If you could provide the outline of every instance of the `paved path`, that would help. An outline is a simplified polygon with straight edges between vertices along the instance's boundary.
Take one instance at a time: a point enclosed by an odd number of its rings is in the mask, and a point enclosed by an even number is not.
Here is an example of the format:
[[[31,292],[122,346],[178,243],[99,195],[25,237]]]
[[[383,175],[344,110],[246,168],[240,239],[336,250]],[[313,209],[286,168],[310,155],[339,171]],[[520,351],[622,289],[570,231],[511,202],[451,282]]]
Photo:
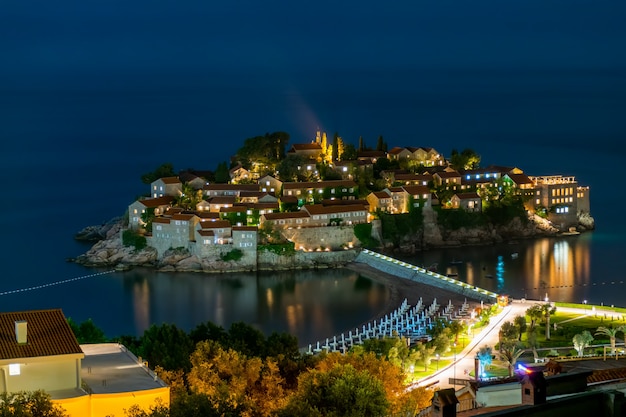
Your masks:
[[[503,323],[507,321],[512,321],[517,315],[524,315],[526,310],[534,304],[544,304],[544,301],[526,300],[515,300],[513,303],[505,307],[495,316],[491,318],[490,323],[481,330],[465,348],[454,357],[445,359],[452,359],[452,362],[435,373],[416,382],[411,386],[427,386],[432,385],[441,388],[448,388],[454,386],[449,383],[450,378],[461,379],[470,379],[469,372],[474,371],[474,359],[479,349],[486,345],[493,348],[499,342],[499,330]],[[592,314],[593,310],[567,307],[557,307],[557,311],[580,314],[578,318],[567,320],[570,321]],[[593,314],[622,317],[622,315],[613,311],[607,310],[602,310],[596,307]],[[458,384],[456,388],[461,388]],[[464,371],[468,371],[466,375]]]

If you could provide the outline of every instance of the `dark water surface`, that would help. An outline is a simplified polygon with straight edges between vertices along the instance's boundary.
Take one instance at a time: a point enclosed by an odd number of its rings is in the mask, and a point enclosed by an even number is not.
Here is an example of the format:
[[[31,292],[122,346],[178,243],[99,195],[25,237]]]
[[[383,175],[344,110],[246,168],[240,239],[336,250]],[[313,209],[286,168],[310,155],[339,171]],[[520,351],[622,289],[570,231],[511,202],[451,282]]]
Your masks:
[[[139,177],[167,161],[179,168],[213,169],[235,152],[246,138],[283,129],[291,134],[290,144],[311,141],[317,127],[356,145],[360,135],[372,147],[381,133],[390,146],[429,146],[448,156],[453,149],[471,148],[483,156],[482,166],[493,164],[519,167],[530,175],[575,175],[581,184],[590,186],[591,208],[598,230],[578,236],[481,247],[454,248],[420,253],[410,260],[419,266],[437,263],[441,272],[457,273],[460,279],[512,296],[580,302],[626,305],[626,224],[623,217],[626,199],[619,185],[619,173],[626,160],[623,142],[626,137],[626,77],[618,70],[484,71],[416,71],[397,69],[377,72],[299,73],[288,79],[276,75],[259,73],[249,77],[236,73],[187,78],[182,76],[112,77],[74,80],[70,77],[25,79],[20,83],[0,84],[0,172],[4,181],[0,220],[0,308],[4,311],[61,307],[67,316],[81,321],[91,317],[109,336],[140,333],[152,323],[172,322],[187,330],[208,319],[224,326],[241,319],[266,331],[291,331],[304,343],[341,332],[375,315],[389,298],[386,289],[349,271],[295,271],[290,273],[209,275],[157,273],[145,270],[106,274],[16,294],[8,291],[48,284],[98,272],[64,261],[85,252],[89,246],[73,240],[73,235],[85,226],[101,223],[123,214],[130,203],[149,190]]]

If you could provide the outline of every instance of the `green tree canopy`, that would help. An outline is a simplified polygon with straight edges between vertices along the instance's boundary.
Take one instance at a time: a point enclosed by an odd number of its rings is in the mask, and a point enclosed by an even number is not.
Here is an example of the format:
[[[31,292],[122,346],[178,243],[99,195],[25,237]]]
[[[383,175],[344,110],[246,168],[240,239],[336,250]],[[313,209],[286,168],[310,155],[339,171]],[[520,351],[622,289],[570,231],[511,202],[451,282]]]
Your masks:
[[[194,347],[191,339],[186,332],[172,324],[163,324],[159,326],[154,324],[145,331],[141,339],[141,346],[139,354],[148,361],[150,367],[158,365],[167,370],[189,369],[191,365],[190,360],[190,356],[193,351]]]
[[[103,343],[107,341],[107,339],[103,331],[95,325],[91,318],[88,319],[79,324],[76,323],[72,318],[68,318],[67,320],[73,332],[76,337],[79,344],[96,343]]]
[[[239,162],[245,167],[249,169],[251,160],[259,163],[275,165],[279,161],[285,157],[285,147],[289,140],[289,134],[285,132],[274,132],[268,133],[262,136],[257,136],[246,139],[243,146],[237,151],[236,156]]]
[[[171,163],[164,163],[155,170],[155,171],[142,174],[141,179],[144,184],[150,184],[156,180],[160,178],[176,176],[176,174]]]
[[[300,379],[298,391],[280,415],[285,416],[354,417],[383,416],[387,415],[389,405],[382,382],[365,371],[359,371],[349,364],[338,364],[328,371],[312,370],[302,375]]]
[[[451,150],[450,164],[454,169],[458,171],[472,169],[477,169],[480,165],[481,157],[473,150],[468,148],[459,153],[456,149]]]
[[[224,184],[229,182],[231,178],[230,179],[230,174],[228,166],[226,162],[222,162],[220,163],[219,163],[215,171],[215,182]]]

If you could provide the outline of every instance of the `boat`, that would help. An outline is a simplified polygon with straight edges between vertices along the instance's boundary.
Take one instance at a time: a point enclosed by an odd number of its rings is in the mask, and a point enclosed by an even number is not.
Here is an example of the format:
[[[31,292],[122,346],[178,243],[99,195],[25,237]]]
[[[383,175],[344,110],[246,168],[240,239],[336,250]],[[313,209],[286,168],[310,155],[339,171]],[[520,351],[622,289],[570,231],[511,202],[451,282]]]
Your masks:
[[[512,259],[517,259],[518,257],[518,253],[516,252],[517,253],[512,253],[511,256]]]

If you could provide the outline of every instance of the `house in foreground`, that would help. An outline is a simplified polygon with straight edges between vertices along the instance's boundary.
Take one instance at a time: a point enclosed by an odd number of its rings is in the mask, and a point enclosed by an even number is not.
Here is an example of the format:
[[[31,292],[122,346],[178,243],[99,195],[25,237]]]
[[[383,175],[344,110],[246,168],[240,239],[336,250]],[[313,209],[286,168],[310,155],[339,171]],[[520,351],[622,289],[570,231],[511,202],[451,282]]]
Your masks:
[[[54,403],[64,408],[70,417],[103,417],[112,415],[123,416],[126,410],[135,404],[146,410],[158,401],[167,406],[170,400],[169,388],[141,361],[120,344],[79,345],[65,317],[60,309],[0,313],[0,392],[8,393],[43,390],[51,396]]]

